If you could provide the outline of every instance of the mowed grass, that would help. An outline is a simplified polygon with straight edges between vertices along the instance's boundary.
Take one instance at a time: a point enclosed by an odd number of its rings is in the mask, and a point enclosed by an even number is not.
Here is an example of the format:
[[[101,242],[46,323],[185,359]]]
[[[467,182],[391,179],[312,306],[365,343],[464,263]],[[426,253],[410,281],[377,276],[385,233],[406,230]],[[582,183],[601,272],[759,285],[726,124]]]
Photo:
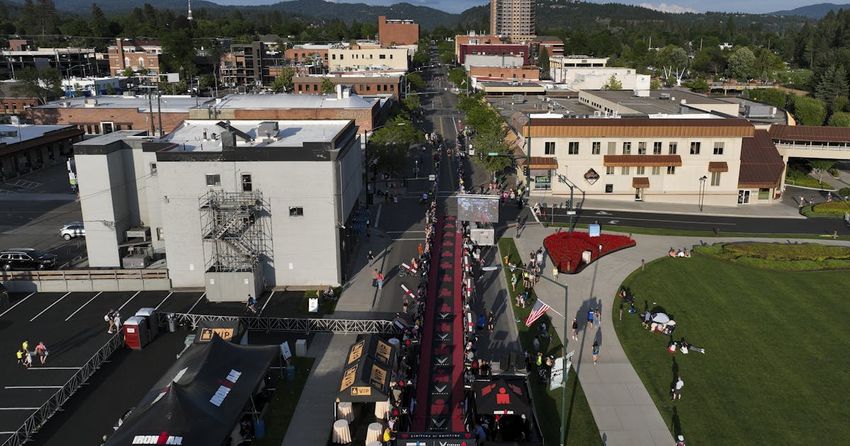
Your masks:
[[[260,446],[278,446],[282,443],[309,375],[314,363],[314,358],[304,357],[292,357],[292,363],[295,367],[295,375],[292,381],[282,378],[276,379],[276,389],[264,418],[265,422],[266,434],[262,439],[256,440],[252,444]]]
[[[850,396],[850,327],[849,274],[845,271],[790,272],[751,267],[696,253],[691,259],[663,258],[646,265],[646,271],[636,271],[623,283],[637,295],[636,305],[643,310],[645,300],[652,309],[654,302],[671,314],[679,324],[674,336],[677,340],[684,336],[690,344],[706,348],[707,353],[676,354],[673,358],[666,350],[668,337],[644,331],[637,315],[624,315],[622,321],[615,320],[615,329],[631,362],[643,381],[674,435],[683,434],[688,444],[713,445],[753,444],[778,445],[805,445],[842,443],[850,439]],[[682,399],[673,403],[670,399],[670,389],[676,372],[685,382]]]
[[[567,431],[563,443],[568,445],[585,446],[602,444],[598,429],[575,371],[571,368],[568,373],[566,386],[568,411],[564,412],[562,406],[563,394],[561,389],[549,390],[549,385],[540,381],[536,367],[529,371],[528,378],[536,413],[546,444],[558,445],[562,443],[559,439],[562,416],[567,419]],[[520,343],[525,351],[534,352],[533,341],[539,330],[538,324],[546,322],[550,340],[541,342],[541,348],[546,354],[558,357],[562,355],[562,345],[559,334],[554,330],[548,313],[537,320],[530,328],[524,325],[533,305],[523,308],[516,306],[516,296],[525,290],[519,279],[515,291],[511,289],[509,268],[505,264],[503,269],[508,281],[508,293],[517,323]],[[512,238],[502,238],[497,242],[503,260],[507,256],[510,262],[522,267],[522,261]],[[562,299],[562,296],[547,296],[549,300]],[[535,295],[532,289],[531,296]],[[568,344],[569,349],[574,349]]]

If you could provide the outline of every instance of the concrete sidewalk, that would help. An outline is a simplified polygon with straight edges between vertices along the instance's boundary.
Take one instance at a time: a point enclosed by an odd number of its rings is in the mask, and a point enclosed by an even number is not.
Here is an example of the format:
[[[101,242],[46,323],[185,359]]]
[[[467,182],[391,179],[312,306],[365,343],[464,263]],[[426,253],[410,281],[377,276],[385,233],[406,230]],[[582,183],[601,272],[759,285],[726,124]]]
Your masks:
[[[635,235],[637,246],[605,256],[578,274],[572,275],[560,275],[559,282],[569,285],[568,307],[564,309],[562,288],[542,279],[535,288],[536,294],[556,311],[567,316],[569,325],[577,317],[581,331],[578,341],[569,340],[568,350],[575,350],[574,364],[595,420],[607,445],[668,446],[675,443],[664,420],[627,357],[613,328],[614,296],[627,276],[640,267],[642,261],[647,262],[666,255],[670,247],[681,248],[701,244],[698,237],[675,237]],[[527,253],[542,247],[543,239],[554,231],[533,224],[524,230],[521,238],[514,240],[520,253]],[[602,305],[602,325],[597,329],[586,325],[587,310]],[[598,365],[593,365],[591,351],[594,340],[600,341],[601,350]],[[760,239],[746,238],[711,238],[710,243]],[[561,334],[564,321],[553,313],[552,324]],[[847,241],[824,240],[819,242],[825,244],[850,245]],[[551,278],[551,268],[543,268],[544,275]],[[778,239],[761,239],[776,243]],[[813,240],[800,240],[807,243]]]
[[[714,206],[706,205],[701,212],[696,203],[692,204],[681,204],[602,200],[598,199],[585,199],[582,205],[582,209],[628,212],[711,216],[726,217],[753,218],[791,218],[806,219],[799,212],[798,208],[785,202],[774,203],[769,205],[755,204],[736,206]],[[529,201],[529,206],[538,203],[554,203],[557,208],[568,200],[568,196],[562,195],[553,196],[532,196]]]
[[[316,358],[316,361],[306,383],[281,446],[322,445],[328,443],[334,419],[333,414],[333,403],[337,395],[343,368],[343,362],[349,348],[356,340],[357,335],[335,335],[323,333],[314,335],[306,356]]]

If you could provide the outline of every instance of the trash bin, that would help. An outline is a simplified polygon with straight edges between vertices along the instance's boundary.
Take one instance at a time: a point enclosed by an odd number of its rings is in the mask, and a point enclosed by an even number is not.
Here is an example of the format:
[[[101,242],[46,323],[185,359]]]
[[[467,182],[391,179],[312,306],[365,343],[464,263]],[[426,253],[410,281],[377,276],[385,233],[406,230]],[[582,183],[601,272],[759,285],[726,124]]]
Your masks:
[[[149,334],[144,317],[133,316],[127,319],[122,327],[124,334],[124,341],[126,346],[131,349],[140,350],[149,342]]]

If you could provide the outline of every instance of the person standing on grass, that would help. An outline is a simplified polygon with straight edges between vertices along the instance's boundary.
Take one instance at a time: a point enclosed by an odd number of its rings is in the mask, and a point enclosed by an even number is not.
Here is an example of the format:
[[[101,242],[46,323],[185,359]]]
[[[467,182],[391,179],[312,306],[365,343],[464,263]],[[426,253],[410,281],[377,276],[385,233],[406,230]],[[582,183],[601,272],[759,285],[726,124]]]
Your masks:
[[[600,349],[599,342],[595,341],[592,347],[592,358],[595,366],[598,362],[598,358]]]
[[[673,386],[672,391],[672,400],[681,400],[682,390],[684,386],[684,380],[679,376],[677,376],[677,379]]]
[[[35,349],[36,354],[38,357],[41,365],[44,365],[46,363],[46,359],[48,355],[48,351],[43,341],[39,341]]]

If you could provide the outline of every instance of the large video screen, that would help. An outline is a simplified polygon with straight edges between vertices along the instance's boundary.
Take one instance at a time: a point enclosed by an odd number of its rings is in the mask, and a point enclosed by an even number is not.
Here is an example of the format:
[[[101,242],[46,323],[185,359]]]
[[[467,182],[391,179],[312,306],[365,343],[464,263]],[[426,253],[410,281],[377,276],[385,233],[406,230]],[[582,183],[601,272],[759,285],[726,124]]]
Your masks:
[[[457,218],[462,221],[466,221],[482,223],[497,223],[499,219],[499,205],[498,196],[476,195],[459,195],[457,198]]]

